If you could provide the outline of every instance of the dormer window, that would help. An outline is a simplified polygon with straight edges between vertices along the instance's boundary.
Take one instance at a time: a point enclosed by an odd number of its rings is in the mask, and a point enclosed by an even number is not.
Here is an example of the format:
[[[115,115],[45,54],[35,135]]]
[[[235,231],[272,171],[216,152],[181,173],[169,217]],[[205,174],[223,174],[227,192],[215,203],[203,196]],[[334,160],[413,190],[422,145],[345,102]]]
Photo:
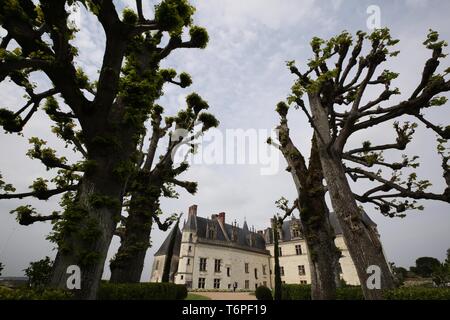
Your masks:
[[[215,239],[216,237],[216,226],[213,224],[209,224],[208,227],[207,233],[207,237],[210,239]]]

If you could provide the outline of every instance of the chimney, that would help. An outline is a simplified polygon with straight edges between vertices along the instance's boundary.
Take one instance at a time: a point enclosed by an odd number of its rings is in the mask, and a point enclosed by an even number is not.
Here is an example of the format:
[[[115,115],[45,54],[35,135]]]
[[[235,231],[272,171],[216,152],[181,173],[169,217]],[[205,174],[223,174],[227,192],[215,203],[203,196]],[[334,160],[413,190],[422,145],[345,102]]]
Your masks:
[[[218,214],[218,218],[222,225],[225,225],[225,212],[221,212]]]
[[[187,215],[192,216],[196,217],[197,215],[197,205],[193,205],[189,207],[189,214]]]

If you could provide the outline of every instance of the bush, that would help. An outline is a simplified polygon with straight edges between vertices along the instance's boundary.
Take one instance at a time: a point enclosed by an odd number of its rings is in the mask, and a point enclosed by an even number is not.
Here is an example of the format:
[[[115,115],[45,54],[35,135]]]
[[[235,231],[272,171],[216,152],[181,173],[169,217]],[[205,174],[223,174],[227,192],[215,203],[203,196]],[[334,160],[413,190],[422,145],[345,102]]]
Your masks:
[[[182,300],[186,299],[187,295],[188,295],[188,291],[185,285],[179,284],[177,284],[177,294],[176,299],[178,300]]]
[[[363,292],[362,291],[361,287],[357,286],[344,286],[346,287],[337,288],[336,293],[336,299],[339,300],[364,300]]]
[[[385,298],[389,300],[450,300],[450,288],[437,288],[415,287],[404,287],[399,289],[390,290],[385,293]]]
[[[437,288],[415,287],[404,287],[385,291],[384,296],[386,300],[450,300],[450,288]],[[311,289],[310,285],[284,284],[282,287],[282,300],[311,300]],[[358,286],[348,286],[346,287],[338,288],[336,292],[336,300],[365,300],[361,288]]]
[[[272,292],[268,287],[264,286],[259,286],[256,288],[255,295],[258,301],[259,300],[273,300]]]
[[[283,284],[282,287],[282,300],[311,300],[311,287],[310,285],[288,284]]]
[[[100,286],[98,297],[99,300],[176,300],[177,298],[182,296],[181,291],[176,284],[170,283],[136,283],[120,284],[116,283],[102,282]]]
[[[58,289],[50,289],[36,290],[29,288],[12,289],[5,287],[0,287],[0,300],[67,300],[72,298],[72,294],[66,291]]]

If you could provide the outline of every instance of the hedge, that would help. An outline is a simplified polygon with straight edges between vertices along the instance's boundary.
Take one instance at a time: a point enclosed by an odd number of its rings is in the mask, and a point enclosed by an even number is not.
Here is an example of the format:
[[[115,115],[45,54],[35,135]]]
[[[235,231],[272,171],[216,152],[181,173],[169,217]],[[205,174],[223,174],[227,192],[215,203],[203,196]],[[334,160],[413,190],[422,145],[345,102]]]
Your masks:
[[[171,283],[145,283],[119,284],[102,281],[99,289],[98,300],[184,300],[187,296],[188,292],[185,286]],[[0,287],[0,300],[66,300],[72,298],[72,293],[67,291],[54,289],[47,289],[38,291],[30,288],[11,289],[6,287]]]
[[[132,283],[126,284],[102,282],[99,291],[98,300],[178,300],[186,299],[187,293],[185,286],[178,285],[171,283]]]
[[[66,300],[72,297],[71,293],[63,290],[55,289],[46,289],[37,291],[29,288],[23,288],[13,289],[5,287],[0,286],[0,300]]]
[[[264,286],[259,286],[256,288],[255,295],[258,301],[259,300],[273,300],[272,293],[272,292],[268,287]]]
[[[392,290],[385,293],[385,298],[391,300],[450,300],[450,288],[439,288],[417,287],[405,287]]]
[[[391,290],[387,290],[384,295],[385,299],[390,300],[450,300],[450,288],[437,288],[415,287],[404,287]],[[310,285],[288,284],[283,284],[282,289],[282,300],[311,300],[311,289]],[[362,300],[364,299],[361,288],[357,286],[349,286],[336,289],[336,300]]]

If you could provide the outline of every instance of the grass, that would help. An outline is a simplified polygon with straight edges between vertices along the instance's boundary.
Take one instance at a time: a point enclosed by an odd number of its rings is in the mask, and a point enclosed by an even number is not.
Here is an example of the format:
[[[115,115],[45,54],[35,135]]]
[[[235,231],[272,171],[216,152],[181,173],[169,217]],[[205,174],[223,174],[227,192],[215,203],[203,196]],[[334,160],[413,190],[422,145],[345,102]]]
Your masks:
[[[188,294],[188,295],[185,300],[211,300],[210,298],[199,294],[189,293]]]

